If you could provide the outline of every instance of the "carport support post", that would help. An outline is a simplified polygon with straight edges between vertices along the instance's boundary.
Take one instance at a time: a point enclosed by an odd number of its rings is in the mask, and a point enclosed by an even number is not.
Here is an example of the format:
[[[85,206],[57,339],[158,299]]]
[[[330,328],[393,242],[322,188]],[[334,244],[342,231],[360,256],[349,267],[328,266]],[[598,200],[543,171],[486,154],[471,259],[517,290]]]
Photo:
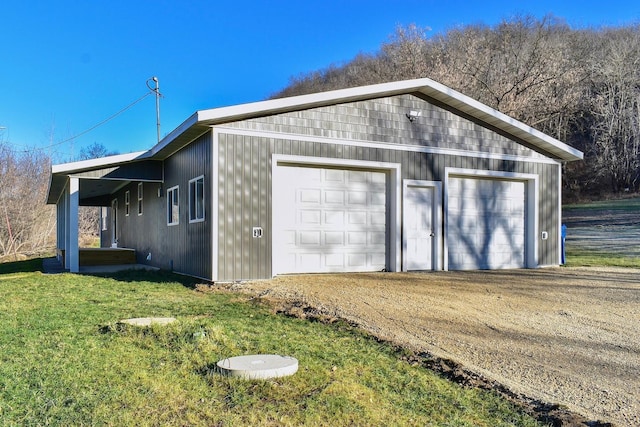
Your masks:
[[[75,273],[79,272],[79,254],[78,231],[78,217],[79,195],[79,178],[71,177],[69,179],[69,197],[67,198],[66,215],[65,219],[67,235],[65,263],[65,268],[69,269],[70,272]]]

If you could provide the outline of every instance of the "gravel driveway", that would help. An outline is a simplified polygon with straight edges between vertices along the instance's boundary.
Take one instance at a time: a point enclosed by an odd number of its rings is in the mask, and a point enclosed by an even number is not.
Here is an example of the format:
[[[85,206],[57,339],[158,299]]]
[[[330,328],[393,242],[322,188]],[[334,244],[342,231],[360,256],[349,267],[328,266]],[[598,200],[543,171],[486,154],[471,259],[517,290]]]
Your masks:
[[[607,268],[551,268],[547,269],[460,272],[331,274],[282,276],[266,281],[246,283],[236,287],[245,292],[291,302],[301,302],[315,308],[321,313],[351,321],[378,337],[418,351],[425,351],[440,358],[453,360],[468,369],[505,386],[515,393],[546,402],[561,404],[591,420],[609,421],[623,426],[640,425],[640,270]]]

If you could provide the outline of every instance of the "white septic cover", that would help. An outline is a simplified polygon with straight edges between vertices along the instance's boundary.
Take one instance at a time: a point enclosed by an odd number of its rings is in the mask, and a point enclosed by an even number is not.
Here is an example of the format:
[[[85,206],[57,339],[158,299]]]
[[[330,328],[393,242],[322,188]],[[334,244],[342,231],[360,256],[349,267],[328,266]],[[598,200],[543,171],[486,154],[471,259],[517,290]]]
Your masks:
[[[120,321],[120,323],[128,324],[134,326],[139,326],[144,327],[149,326],[153,324],[165,325],[174,322],[176,319],[172,317],[146,317],[144,318],[139,318],[125,319]]]
[[[298,369],[298,360],[289,356],[263,354],[253,355],[239,356],[220,360],[217,364],[221,374],[228,376],[245,378],[246,379],[266,379],[293,375]]]

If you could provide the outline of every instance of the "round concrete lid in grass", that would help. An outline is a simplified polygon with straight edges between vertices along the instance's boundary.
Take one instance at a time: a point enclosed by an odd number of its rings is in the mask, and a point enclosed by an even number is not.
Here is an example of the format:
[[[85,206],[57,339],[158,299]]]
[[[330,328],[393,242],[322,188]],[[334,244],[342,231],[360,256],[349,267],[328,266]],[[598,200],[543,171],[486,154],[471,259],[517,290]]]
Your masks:
[[[143,318],[136,318],[126,319],[119,321],[119,323],[133,326],[146,327],[157,324],[157,325],[164,326],[177,320],[172,317],[145,317]]]
[[[298,362],[295,358],[288,356],[264,354],[240,356],[220,360],[217,364],[220,374],[225,376],[236,377],[247,379],[268,379],[293,375],[298,371]]]

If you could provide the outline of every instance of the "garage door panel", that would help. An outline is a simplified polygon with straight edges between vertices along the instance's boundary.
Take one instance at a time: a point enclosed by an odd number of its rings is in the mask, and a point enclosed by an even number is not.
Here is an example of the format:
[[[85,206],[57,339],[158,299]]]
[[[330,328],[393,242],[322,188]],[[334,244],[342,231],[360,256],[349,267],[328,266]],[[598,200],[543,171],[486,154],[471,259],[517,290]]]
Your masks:
[[[347,213],[348,217],[348,223],[351,225],[366,225],[367,223],[367,212],[365,211],[351,211]]]
[[[322,262],[322,257],[320,253],[301,253],[297,255],[297,259],[299,267],[304,271],[313,271],[317,269],[322,265],[321,260]]]
[[[344,254],[326,254],[325,257],[325,265],[330,268],[344,268],[345,265]]]
[[[301,246],[320,246],[320,231],[302,231],[298,233],[299,241],[298,239],[298,244]]]
[[[300,203],[317,205],[320,204],[321,198],[321,191],[318,189],[310,189],[300,189],[298,192],[298,199]]]
[[[325,232],[324,235],[324,239],[325,245],[345,246],[343,245],[345,244],[344,233],[342,232]]]
[[[321,210],[316,209],[310,210],[307,209],[303,210],[299,210],[299,221],[296,223],[303,226],[311,226],[316,225],[316,226],[321,224],[321,217],[322,213]]]
[[[338,190],[324,190],[324,199],[325,203],[331,205],[331,204],[340,206],[344,204],[345,196],[345,192]]]
[[[295,245],[296,243],[296,232],[292,230],[288,231],[286,231],[281,234],[283,243],[286,245]]]
[[[368,233],[368,244],[371,245],[383,245],[385,244],[386,236],[384,232],[370,232],[372,233]]]
[[[325,181],[330,182],[334,182],[341,183],[345,182],[345,172],[344,170],[336,169],[326,169],[324,173]]]
[[[366,206],[367,204],[367,192],[361,191],[349,191],[347,197],[348,201],[348,205]]]
[[[347,171],[348,182],[351,183],[364,183],[368,182],[367,172],[361,171]]]
[[[373,225],[384,226],[386,222],[386,216],[385,212],[377,212],[373,211],[375,212],[369,212],[369,224]]]
[[[351,253],[347,255],[348,263],[348,268],[356,270],[364,268],[367,266],[367,253]]]
[[[367,232],[351,231],[347,233],[347,244],[350,245],[355,246],[359,246],[366,245],[367,243]]]
[[[386,267],[386,172],[357,171],[289,166],[278,166],[274,173],[278,174],[279,188],[275,189],[274,215],[278,218],[296,218],[291,222],[279,221],[274,224],[274,263],[276,273],[360,271],[376,271]],[[289,205],[280,206],[281,201],[290,201]]]
[[[369,193],[370,199],[370,205],[374,206],[383,207],[386,205],[386,194],[383,192],[371,192]]]
[[[369,258],[369,265],[374,265],[381,266],[381,265],[384,267],[380,267],[380,269],[384,268],[385,263],[386,259],[386,254],[384,253],[375,253],[373,254],[368,254]]]
[[[345,219],[345,212],[342,210],[324,210],[324,224],[332,225],[337,226],[344,226],[345,222],[344,217]]]
[[[456,270],[506,268],[517,268],[525,266],[525,192],[526,186],[524,182],[492,179],[482,179],[467,177],[450,177],[448,191],[449,197],[447,211],[447,240],[449,269]]]

